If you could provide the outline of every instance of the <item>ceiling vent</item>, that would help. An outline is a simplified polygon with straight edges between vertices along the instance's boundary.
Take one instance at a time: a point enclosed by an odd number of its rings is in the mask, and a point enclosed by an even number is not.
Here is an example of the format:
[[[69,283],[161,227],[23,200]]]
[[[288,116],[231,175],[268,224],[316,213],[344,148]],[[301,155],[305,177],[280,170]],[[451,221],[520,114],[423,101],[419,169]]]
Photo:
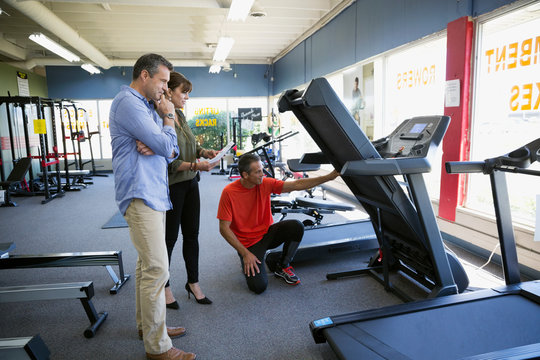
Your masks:
[[[262,11],[253,11],[251,12],[250,12],[249,16],[256,18],[259,18],[264,17],[268,14],[266,12]]]

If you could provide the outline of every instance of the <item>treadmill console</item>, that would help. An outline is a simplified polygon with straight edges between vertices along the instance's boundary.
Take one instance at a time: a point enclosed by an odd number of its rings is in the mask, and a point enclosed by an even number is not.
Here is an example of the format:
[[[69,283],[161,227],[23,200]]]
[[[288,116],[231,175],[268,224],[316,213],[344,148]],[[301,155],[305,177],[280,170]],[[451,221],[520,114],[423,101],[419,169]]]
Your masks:
[[[436,131],[442,127],[444,131],[448,125],[448,121],[441,121],[446,117],[438,116],[427,116],[423,117],[417,117],[403,121],[391,134],[384,138],[374,141],[373,144],[383,158],[426,157],[430,148],[432,143],[438,145],[442,139],[443,131]]]

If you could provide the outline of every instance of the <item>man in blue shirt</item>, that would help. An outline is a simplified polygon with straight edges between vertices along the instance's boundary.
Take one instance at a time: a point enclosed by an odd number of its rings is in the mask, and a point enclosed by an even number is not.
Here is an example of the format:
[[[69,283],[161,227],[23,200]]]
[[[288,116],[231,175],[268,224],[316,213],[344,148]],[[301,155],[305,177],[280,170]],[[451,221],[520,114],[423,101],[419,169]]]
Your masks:
[[[112,151],[112,162],[115,181],[116,201],[129,226],[130,237],[138,253],[136,268],[136,319],[139,335],[144,341],[147,359],[195,359],[195,354],[184,352],[172,346],[171,338],[185,335],[185,328],[166,326],[166,314],[164,286],[169,277],[167,252],[165,241],[165,212],[171,208],[168,191],[168,181],[167,166],[179,153],[174,125],[174,105],[163,96],[173,67],[171,63],[158,54],[147,54],[139,58],[134,66],[132,83],[128,86],[123,86],[111,105],[110,116],[110,128]]]

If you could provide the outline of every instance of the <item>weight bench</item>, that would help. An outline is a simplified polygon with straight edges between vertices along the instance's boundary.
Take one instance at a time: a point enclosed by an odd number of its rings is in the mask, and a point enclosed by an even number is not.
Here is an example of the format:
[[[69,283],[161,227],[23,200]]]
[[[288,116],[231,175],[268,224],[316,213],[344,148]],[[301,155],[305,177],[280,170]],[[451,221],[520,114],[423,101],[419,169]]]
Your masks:
[[[0,182],[0,187],[5,190],[4,201],[0,206],[3,207],[14,207],[18,205],[10,199],[10,192],[11,185],[22,182],[30,168],[32,159],[31,157],[26,157],[18,160],[14,167],[10,173],[6,181]]]
[[[308,219],[303,221],[305,228],[304,235],[293,261],[298,262],[313,259],[319,259],[326,255],[352,251],[365,251],[377,249],[378,245],[373,227],[369,219],[328,224],[321,224],[324,214],[335,213],[335,211],[351,211],[355,209],[353,205],[297,196],[294,200],[284,197],[273,197],[271,201],[272,214],[281,213],[280,222],[290,213],[299,213],[315,217],[315,222]],[[275,265],[282,255],[282,245],[276,248],[268,250],[265,256],[265,263],[271,271],[275,271]]]
[[[0,269],[33,268],[56,267],[102,266],[105,266],[115,285],[110,290],[110,294],[116,294],[125,283],[130,278],[130,274],[124,274],[122,258],[122,251],[103,251],[99,252],[84,252],[62,253],[57,253],[34,255],[12,255],[8,254],[8,257],[0,258]],[[116,264],[119,268],[119,278],[111,266]]]
[[[319,199],[300,197],[296,197],[294,200],[283,197],[275,197],[271,199],[271,206],[272,214],[281,214],[279,221],[283,220],[289,213],[298,213],[308,215],[314,218],[316,221],[307,220],[303,221],[305,226],[316,226],[320,225],[323,218],[323,214],[332,214],[336,211],[351,211],[356,208],[352,205],[328,201]]]
[[[76,170],[71,170],[67,171],[63,170],[59,170],[59,176],[66,179],[66,184],[65,182],[64,190],[71,191],[77,191],[81,190],[80,188],[85,188],[90,185],[94,183],[90,181],[85,182],[84,180],[85,176],[90,176],[90,170],[78,170],[74,169]],[[40,177],[43,177],[43,172],[39,172],[36,174]],[[72,186],[76,186],[81,187],[79,188],[72,188]],[[56,178],[52,178],[53,182]]]
[[[91,339],[108,316],[108,312],[97,313],[91,300],[94,295],[93,282],[77,282],[75,283],[68,283],[46,284],[20,286],[0,287],[0,303],[18,302],[25,301],[53,300],[64,299],[80,299],[84,309],[89,319],[91,324],[88,328],[84,330],[84,336]]]
[[[229,169],[228,180],[230,181],[241,178],[241,177],[238,170],[238,163],[228,164]]]
[[[5,359],[17,359],[24,360],[22,359],[37,360],[49,360],[50,352],[46,345],[38,334],[32,337],[6,338],[0,339],[0,358]]]
[[[69,170],[69,176],[83,176],[90,175],[90,170],[85,170],[87,169],[83,170]],[[66,177],[66,171],[64,170],[60,170],[60,176],[65,177]],[[37,175],[39,176],[43,176],[43,172],[38,172]]]

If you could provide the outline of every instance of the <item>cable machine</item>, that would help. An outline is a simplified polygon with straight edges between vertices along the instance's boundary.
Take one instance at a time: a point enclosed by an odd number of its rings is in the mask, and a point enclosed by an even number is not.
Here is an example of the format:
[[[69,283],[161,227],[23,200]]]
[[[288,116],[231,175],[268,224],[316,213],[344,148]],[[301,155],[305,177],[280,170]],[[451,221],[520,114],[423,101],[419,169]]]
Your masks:
[[[14,164],[23,157],[28,157],[39,160],[40,172],[35,172],[32,165],[28,171],[29,181],[19,190],[18,195],[44,195],[46,199],[41,202],[45,203],[58,196],[63,196],[63,192],[59,185],[55,190],[50,187],[51,183],[49,176],[52,172],[48,170],[50,166],[56,165],[55,171],[58,180],[59,176],[59,162],[58,151],[56,141],[56,130],[54,114],[54,100],[38,97],[29,97],[19,96],[13,97],[10,96],[6,97],[0,97],[0,105],[6,103],[6,112],[7,118],[11,152],[11,160]],[[30,126],[39,139],[38,154],[32,154],[32,150],[30,134]],[[35,122],[40,129],[37,129],[34,125],[29,123],[27,107],[30,106],[30,112],[35,112],[36,117]],[[48,152],[49,146],[48,134],[52,134],[53,144],[52,152]],[[22,122],[18,121],[17,110],[20,109],[22,117]],[[50,108],[51,116],[47,119],[45,108]],[[21,128],[24,135],[24,141],[21,135]],[[47,126],[48,119],[51,124]],[[38,174],[41,178],[36,177]]]

